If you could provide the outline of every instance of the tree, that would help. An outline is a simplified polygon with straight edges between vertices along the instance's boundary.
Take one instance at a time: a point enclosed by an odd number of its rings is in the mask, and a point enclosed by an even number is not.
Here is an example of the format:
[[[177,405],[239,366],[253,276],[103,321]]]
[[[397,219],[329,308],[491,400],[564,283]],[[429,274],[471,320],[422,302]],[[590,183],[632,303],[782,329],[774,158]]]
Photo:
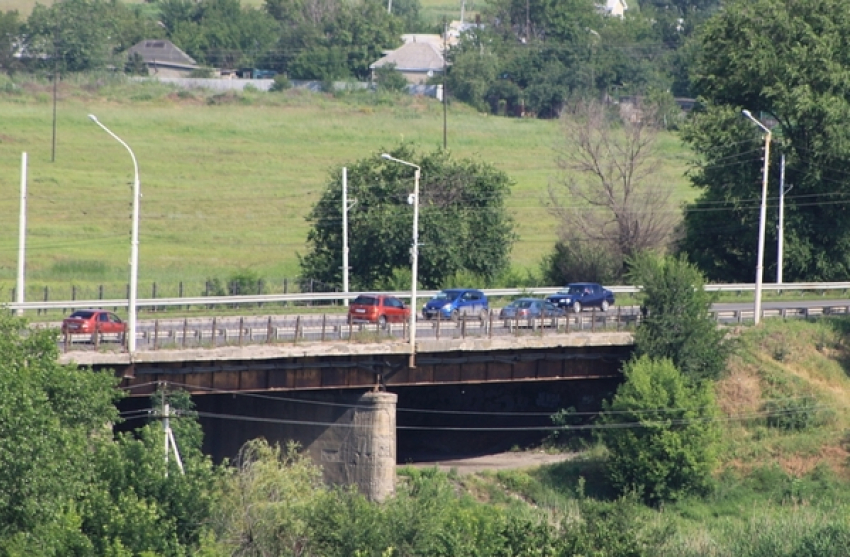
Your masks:
[[[850,32],[850,15],[840,0],[783,2],[778,0],[736,1],[724,3],[724,9],[707,22],[701,34],[699,59],[691,70],[695,91],[704,98],[705,108],[687,131],[686,139],[700,155],[700,164],[692,174],[693,183],[702,191],[700,198],[690,206],[685,221],[686,236],[680,248],[713,280],[752,281],[756,253],[761,174],[761,131],[740,117],[741,109],[747,109],[773,127],[774,148],[787,154],[786,180],[794,186],[794,194],[785,199],[785,278],[791,280],[820,281],[844,280],[850,273],[850,222],[845,201],[850,193],[850,179],[844,170],[850,161],[850,100],[846,94],[850,77],[850,55],[841,43]],[[768,212],[766,271],[774,267],[775,211]],[[770,197],[776,198],[777,158],[771,158]]]
[[[202,0],[198,2],[187,0],[162,0],[160,7],[162,23],[167,30],[169,38],[200,63],[223,68],[234,68],[257,65],[267,58],[267,52],[273,49],[279,35],[279,25],[267,12],[254,8],[241,6],[240,0]]]
[[[308,457],[298,452],[294,444],[284,448],[269,445],[264,439],[254,439],[243,446],[233,468],[220,481],[220,495],[210,522],[216,538],[214,545],[222,555],[246,556],[259,555],[298,555],[312,546],[309,518],[313,513],[316,500],[326,489],[321,484],[321,470],[310,462]]]
[[[629,257],[645,250],[661,250],[666,247],[676,222],[670,201],[671,189],[655,177],[659,162],[656,147],[657,132],[652,108],[638,106],[632,117],[621,121],[615,119],[602,104],[594,101],[579,101],[573,113],[562,116],[563,139],[557,150],[557,164],[561,172],[558,183],[549,189],[552,213],[560,220],[559,242],[566,246],[583,243],[621,264]]]
[[[386,3],[376,0],[353,3],[342,2],[338,0],[266,0],[265,11],[279,23],[281,31],[276,47],[264,60],[269,66],[294,79],[318,79],[323,81],[353,78],[363,80],[369,79],[369,66],[382,55],[383,50],[398,47],[402,31],[401,19],[387,13]]]
[[[201,433],[199,424],[189,416],[174,422],[174,434],[180,443],[186,475],[180,475],[175,467],[166,478],[162,455],[162,430],[158,422],[135,432],[113,436],[112,425],[120,421],[115,403],[122,395],[113,374],[59,364],[56,331],[28,328],[25,321],[4,312],[0,314],[0,555],[141,555],[151,551],[158,555],[185,555],[199,545],[202,529],[211,509],[215,468],[200,452]],[[188,395],[173,395],[176,408],[188,408]]]
[[[490,165],[467,159],[454,160],[448,151],[440,150],[420,156],[406,143],[389,152],[395,157],[421,166],[419,230],[419,281],[426,288],[440,288],[460,272],[468,272],[483,281],[491,279],[507,268],[510,249],[515,238],[512,220],[505,210],[504,202],[512,184],[507,175]],[[349,214],[350,275],[353,288],[367,290],[389,284],[395,274],[409,270],[413,212],[407,199],[414,187],[413,168],[383,159],[376,154],[348,166],[348,198],[358,200]],[[324,193],[307,218],[312,226],[308,234],[309,252],[301,259],[302,275],[331,284],[340,284],[342,252],[341,207],[342,182],[340,170],[333,170]]]
[[[123,65],[123,61],[114,58],[115,53],[125,50],[143,38],[152,38],[162,35],[152,20],[137,9],[122,3],[103,0],[65,0],[48,7],[37,3],[25,25],[25,45],[27,53],[36,57],[42,57],[52,67],[55,61],[60,71],[69,71],[73,72],[104,69],[109,64]]]
[[[0,70],[4,73],[9,73],[17,68],[20,64],[15,56],[21,32],[22,25],[19,19],[19,15],[17,11],[10,11],[8,12],[0,12]]]
[[[92,450],[90,458],[96,471],[87,494],[80,504],[83,517],[81,529],[92,542],[95,555],[121,555],[118,548],[130,555],[186,555],[199,546],[209,519],[217,502],[217,485],[222,473],[201,450],[203,435],[199,424],[193,413],[189,394],[174,391],[166,396],[175,414],[170,423],[179,451],[184,472],[180,471],[174,458],[169,458],[168,468],[163,459],[163,431],[159,418],[136,430],[119,434],[115,440],[109,439]],[[158,392],[152,399],[153,405],[158,406],[164,394]]]
[[[542,275],[546,284],[566,284],[572,282],[591,281],[603,284],[616,282],[620,277],[622,270],[622,262],[610,256],[604,248],[578,239],[563,241],[559,240],[555,245],[552,252],[544,256],[541,266]]]
[[[669,358],[675,367],[691,380],[717,379],[723,370],[728,352],[723,333],[707,312],[717,296],[704,290],[704,278],[697,268],[683,258],[665,257],[644,253],[629,259],[628,279],[632,284],[641,285],[641,304],[645,317],[635,333],[635,354],[656,359]]]
[[[70,555],[91,545],[79,531],[80,515],[79,502],[87,491],[96,472],[89,457],[91,446],[104,436],[111,438],[110,424],[118,418],[114,402],[120,394],[114,387],[116,380],[111,374],[80,370],[74,365],[59,365],[55,333],[45,329],[29,329],[24,320],[10,316],[8,312],[0,312],[0,554]]]
[[[649,503],[657,504],[666,501],[673,501],[690,494],[705,494],[712,487],[712,473],[716,467],[720,435],[716,420],[719,414],[709,382],[690,383],[669,359],[654,359],[645,355],[626,363],[624,370],[625,380],[610,403],[604,403],[598,435],[609,451],[606,467],[608,478],[620,494],[634,494]]]

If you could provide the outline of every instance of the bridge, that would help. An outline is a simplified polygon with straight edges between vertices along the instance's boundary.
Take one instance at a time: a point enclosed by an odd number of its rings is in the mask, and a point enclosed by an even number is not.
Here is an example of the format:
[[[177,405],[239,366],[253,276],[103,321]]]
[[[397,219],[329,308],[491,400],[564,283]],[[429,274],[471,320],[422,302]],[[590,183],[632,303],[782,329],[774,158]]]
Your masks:
[[[618,307],[615,312],[591,312],[554,319],[497,323],[492,319],[448,324],[420,322],[417,326],[430,330],[412,347],[404,323],[396,331],[334,323],[325,316],[310,330],[306,316],[294,316],[294,326],[279,326],[273,316],[253,327],[244,317],[203,325],[189,336],[188,319],[171,327],[161,343],[159,321],[146,331],[148,349],[127,354],[118,344],[115,350],[101,350],[94,341],[94,350],[65,352],[61,361],[100,369],[113,368],[130,395],[127,404],[142,407],[157,388],[186,390],[193,395],[205,434],[205,451],[217,458],[232,457],[245,440],[261,436],[273,441],[297,440],[323,469],[327,482],[355,484],[370,497],[380,500],[392,492],[398,452],[436,439],[436,432],[450,433],[453,440],[470,448],[495,438],[507,443],[521,430],[551,428],[550,414],[568,406],[594,411],[618,384],[621,365],[631,352],[633,340],[630,331],[641,317],[634,307]],[[763,311],[782,317],[850,313],[847,300],[765,304]],[[711,308],[717,319],[742,322],[751,304],[732,304],[733,308]],[[486,417],[486,427],[468,420],[471,413]],[[415,366],[409,359],[415,347]],[[483,411],[497,406],[502,412]]]
[[[247,439],[262,436],[273,442],[298,441],[314,461],[322,465],[326,482],[355,484],[370,497],[380,500],[393,490],[399,443],[407,453],[451,427],[463,429],[450,435],[465,446],[507,440],[529,428],[551,426],[550,415],[565,406],[595,409],[619,382],[621,363],[630,356],[633,342],[631,332],[611,330],[574,332],[532,331],[520,336],[423,339],[416,344],[416,367],[409,367],[410,345],[404,341],[389,339],[383,342],[313,342],[144,351],[134,353],[89,351],[62,353],[61,362],[114,370],[130,397],[123,409],[144,409],[149,403],[148,397],[160,388],[185,390],[192,394],[205,432],[205,452],[219,459],[233,456]],[[493,408],[495,399],[505,415],[486,418],[488,428],[473,427],[482,420],[468,415]],[[410,438],[397,439],[397,430],[411,433]],[[399,401],[404,412],[397,418]],[[441,412],[436,419],[428,412]]]

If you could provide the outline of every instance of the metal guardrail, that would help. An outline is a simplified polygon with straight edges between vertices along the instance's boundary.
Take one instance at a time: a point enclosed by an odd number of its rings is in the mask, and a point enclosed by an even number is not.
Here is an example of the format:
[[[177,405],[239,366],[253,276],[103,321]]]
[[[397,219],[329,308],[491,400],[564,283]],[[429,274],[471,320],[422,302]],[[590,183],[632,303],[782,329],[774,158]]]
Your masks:
[[[323,293],[275,294],[264,295],[210,296],[171,298],[137,299],[137,307],[154,307],[208,305],[229,305],[269,303],[335,301],[352,300],[361,294],[374,293],[378,292],[351,292],[347,294],[339,292]],[[128,307],[128,299],[100,299],[96,300],[80,300],[28,302],[20,303],[12,302],[3,305],[9,309],[19,310],[73,309],[111,307]],[[766,291],[787,291],[796,290],[805,291],[850,290],[850,282],[834,282],[830,283],[801,283],[765,284],[761,287]],[[490,297],[529,295],[547,295],[556,293],[564,287],[522,288],[485,289],[481,291]],[[754,283],[742,283],[740,284],[712,284],[704,286],[707,291],[726,292],[738,292],[755,291]],[[640,291],[639,286],[612,286],[608,288],[616,294],[634,294]],[[417,299],[425,299],[437,294],[437,290],[417,292]],[[403,299],[410,297],[410,290],[389,293]]]
[[[407,322],[389,323],[384,327],[374,324],[350,324],[342,314],[251,317],[159,319],[146,321],[146,327],[136,332],[138,350],[201,348],[307,342],[379,342],[390,339],[405,341],[409,339]],[[643,318],[638,306],[617,306],[616,311],[600,312],[595,310],[555,317],[526,319],[500,318],[493,311],[487,320],[467,319],[458,321],[426,320],[417,321],[417,338],[435,341],[471,338],[489,338],[533,335],[566,334],[575,332],[630,331],[635,329]],[[101,350],[126,351],[125,340],[121,334],[68,334],[58,337],[63,352]],[[766,308],[763,312],[762,318],[804,319],[850,315],[850,300],[846,303],[803,307]],[[708,312],[714,320],[727,325],[753,323],[753,309],[735,309],[717,308]]]

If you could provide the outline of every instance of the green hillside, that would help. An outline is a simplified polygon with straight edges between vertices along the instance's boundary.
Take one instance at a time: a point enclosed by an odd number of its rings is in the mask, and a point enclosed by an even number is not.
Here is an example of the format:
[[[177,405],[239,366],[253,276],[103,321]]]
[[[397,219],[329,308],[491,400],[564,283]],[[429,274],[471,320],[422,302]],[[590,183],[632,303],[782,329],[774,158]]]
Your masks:
[[[0,288],[11,289],[16,274],[21,152],[29,153],[27,277],[32,296],[38,296],[44,285],[68,290],[71,284],[125,284],[129,246],[132,163],[127,152],[86,117],[91,112],[130,145],[138,157],[142,188],[140,239],[140,290],[146,292],[150,283],[194,283],[249,267],[272,282],[298,275],[297,253],[304,253],[308,225],[303,219],[326,185],[330,171],[406,141],[420,150],[431,150],[443,144],[443,109],[434,99],[349,93],[332,96],[297,90],[274,94],[252,91],[243,94],[181,91],[153,83],[132,83],[118,77],[72,77],[60,86],[57,113],[55,162],[51,162],[52,144],[52,90],[45,81],[0,82],[0,109],[3,115],[0,149]],[[556,240],[556,222],[546,209],[547,187],[556,175],[553,147],[558,137],[557,121],[499,118],[475,112],[462,104],[451,104],[447,116],[448,145],[455,155],[493,163],[517,182],[507,203],[517,222],[519,240],[512,254],[516,269],[534,269]],[[657,178],[675,186],[679,201],[693,196],[684,177],[688,152],[673,135],[662,136],[665,166]]]
[[[566,537],[589,543],[602,555],[770,557],[845,556],[850,543],[850,444],[848,438],[850,395],[850,320],[844,318],[803,321],[766,320],[760,327],[730,331],[737,344],[726,375],[715,387],[722,412],[724,444],[714,492],[705,498],[691,498],[652,509],[628,498],[613,499],[601,471],[605,450],[594,446],[570,462],[528,470],[503,471],[456,478],[457,482],[478,499],[499,506],[516,506],[518,500],[550,513],[550,520],[571,532]]]

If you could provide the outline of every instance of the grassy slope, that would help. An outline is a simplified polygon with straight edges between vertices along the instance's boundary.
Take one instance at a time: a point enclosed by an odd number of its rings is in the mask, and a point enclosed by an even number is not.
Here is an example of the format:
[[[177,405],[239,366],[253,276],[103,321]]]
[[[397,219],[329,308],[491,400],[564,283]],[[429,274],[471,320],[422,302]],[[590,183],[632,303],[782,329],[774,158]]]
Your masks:
[[[843,318],[806,321],[767,320],[759,327],[733,331],[737,345],[725,378],[718,382],[716,392],[725,417],[721,466],[715,493],[704,499],[691,499],[668,505],[660,512],[642,507],[635,512],[645,518],[634,528],[644,531],[667,531],[666,542],[647,554],[677,556],[785,555],[804,536],[829,524],[845,525],[850,516],[850,454],[847,433],[850,422],[850,320]],[[479,499],[506,506],[522,499],[551,512],[555,520],[575,517],[576,501],[586,496],[601,501],[612,499],[600,469],[605,452],[597,446],[575,461],[529,470],[479,474],[461,480],[465,487]],[[769,427],[763,413],[767,405],[774,404],[774,411],[791,410],[799,403],[808,408],[803,412],[788,412],[787,417],[807,416],[813,425],[799,430]]]
[[[21,151],[29,152],[29,169],[27,277],[33,289],[39,284],[124,283],[128,253],[129,210],[132,163],[126,151],[85,116],[91,112],[132,146],[139,162],[143,194],[140,235],[140,283],[195,281],[249,267],[271,280],[298,275],[296,252],[304,252],[308,225],[303,219],[327,183],[329,171],[407,141],[424,151],[442,145],[442,105],[429,99],[370,96],[340,99],[297,91],[282,94],[250,93],[215,97],[208,93],[181,94],[159,85],[128,84],[119,79],[99,83],[63,83],[58,107],[56,162],[51,162],[51,93],[47,83],[23,83],[22,88],[0,92],[3,123],[0,140],[0,287],[11,288],[16,266]],[[453,104],[448,113],[448,146],[457,156],[474,157],[494,164],[517,181],[508,204],[517,221],[520,240],[513,253],[513,262],[519,268],[534,268],[556,240],[556,223],[544,207],[548,184],[555,174],[552,148],[558,136],[557,122],[499,118],[477,113],[460,104]],[[673,185],[681,200],[691,195],[683,177],[687,151],[670,135],[662,140],[666,163],[660,178]]]

